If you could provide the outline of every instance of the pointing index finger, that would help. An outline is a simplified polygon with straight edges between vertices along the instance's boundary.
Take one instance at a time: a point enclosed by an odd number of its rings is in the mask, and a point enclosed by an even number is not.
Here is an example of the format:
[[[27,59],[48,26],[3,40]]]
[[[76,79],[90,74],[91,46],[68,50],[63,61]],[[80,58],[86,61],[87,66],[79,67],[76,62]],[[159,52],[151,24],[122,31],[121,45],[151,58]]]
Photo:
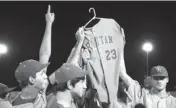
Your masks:
[[[50,9],[50,5],[48,5],[48,8],[47,13],[50,13],[51,7]]]

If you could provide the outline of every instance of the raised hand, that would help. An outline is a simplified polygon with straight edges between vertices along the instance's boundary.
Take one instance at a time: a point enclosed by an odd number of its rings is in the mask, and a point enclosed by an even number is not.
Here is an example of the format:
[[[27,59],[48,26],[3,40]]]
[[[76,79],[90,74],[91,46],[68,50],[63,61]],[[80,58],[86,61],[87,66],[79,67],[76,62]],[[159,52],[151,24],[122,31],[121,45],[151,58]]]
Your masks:
[[[83,41],[85,37],[84,30],[83,26],[82,28],[81,26],[77,31],[75,35],[76,36],[76,40],[79,41]]]
[[[82,50],[82,51],[81,55],[82,53],[83,62],[86,64],[90,58],[90,54],[88,50],[89,49],[86,49]]]
[[[47,23],[53,23],[53,22],[55,18],[55,14],[53,13],[51,13],[51,9],[50,5],[48,5],[48,9],[46,15],[45,13],[45,18]]]

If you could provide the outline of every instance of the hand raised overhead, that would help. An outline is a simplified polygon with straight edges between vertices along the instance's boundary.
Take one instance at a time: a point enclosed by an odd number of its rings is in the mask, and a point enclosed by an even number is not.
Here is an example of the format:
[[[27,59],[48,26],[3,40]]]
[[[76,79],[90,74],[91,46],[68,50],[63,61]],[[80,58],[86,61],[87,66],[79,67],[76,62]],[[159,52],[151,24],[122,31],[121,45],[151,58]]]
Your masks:
[[[53,23],[53,22],[55,18],[55,14],[53,13],[51,13],[51,9],[50,5],[48,5],[48,9],[46,15],[45,13],[45,18],[47,23]]]
[[[76,40],[79,41],[83,41],[85,37],[84,30],[84,28],[83,27],[79,27],[79,28],[76,33],[75,36],[76,36]]]

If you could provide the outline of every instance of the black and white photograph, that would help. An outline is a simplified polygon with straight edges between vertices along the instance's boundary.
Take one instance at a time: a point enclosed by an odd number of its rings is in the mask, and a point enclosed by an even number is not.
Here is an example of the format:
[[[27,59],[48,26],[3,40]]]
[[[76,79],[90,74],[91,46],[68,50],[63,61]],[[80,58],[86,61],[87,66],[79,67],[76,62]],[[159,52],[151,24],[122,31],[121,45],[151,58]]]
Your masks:
[[[175,66],[176,60],[176,1],[0,1],[0,91],[0,108],[176,108],[176,70]]]

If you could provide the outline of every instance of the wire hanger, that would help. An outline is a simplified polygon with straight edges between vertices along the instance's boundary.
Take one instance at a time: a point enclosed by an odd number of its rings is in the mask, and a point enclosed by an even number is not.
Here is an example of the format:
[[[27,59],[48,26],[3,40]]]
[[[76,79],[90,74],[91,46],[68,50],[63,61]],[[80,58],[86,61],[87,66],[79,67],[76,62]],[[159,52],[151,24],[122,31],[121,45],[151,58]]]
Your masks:
[[[101,19],[98,17],[96,17],[96,13],[94,8],[90,7],[92,8],[89,8],[89,13],[90,13],[92,9],[94,15],[93,18],[88,21],[84,26],[84,29],[92,20],[97,19]]]

